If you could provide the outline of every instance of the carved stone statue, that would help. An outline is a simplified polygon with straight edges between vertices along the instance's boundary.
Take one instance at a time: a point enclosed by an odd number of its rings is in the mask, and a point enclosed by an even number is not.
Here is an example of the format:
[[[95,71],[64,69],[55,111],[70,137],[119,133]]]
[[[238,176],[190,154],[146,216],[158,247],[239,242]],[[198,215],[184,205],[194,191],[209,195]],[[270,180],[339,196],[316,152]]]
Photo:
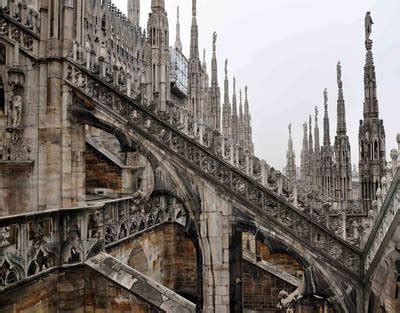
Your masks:
[[[217,34],[215,31],[213,34],[213,52],[217,51],[216,50],[216,44],[217,38]]]
[[[196,16],[196,12],[197,2],[196,0],[192,0],[192,16],[194,17]]]
[[[340,60],[337,64],[337,81],[338,85],[341,85],[342,79],[341,81],[342,73],[341,67],[341,63]]]
[[[22,118],[22,98],[19,94],[15,94],[11,99],[9,103],[9,128],[14,128],[12,129],[18,128],[20,127]]]
[[[328,92],[326,87],[324,90],[324,106],[326,107],[328,103]]]
[[[372,32],[372,26],[374,23],[371,16],[371,12],[368,11],[366,14],[365,19],[365,36],[366,41],[370,40],[370,36]]]

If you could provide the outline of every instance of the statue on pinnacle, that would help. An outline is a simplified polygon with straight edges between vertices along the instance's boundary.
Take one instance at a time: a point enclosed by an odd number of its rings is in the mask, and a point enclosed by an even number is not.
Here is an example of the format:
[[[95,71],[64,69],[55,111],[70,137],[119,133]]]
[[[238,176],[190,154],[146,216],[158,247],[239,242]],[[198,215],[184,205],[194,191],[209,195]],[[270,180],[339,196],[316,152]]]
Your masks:
[[[372,26],[374,23],[371,16],[371,12],[369,10],[366,14],[365,19],[365,33],[366,41],[368,41],[370,40],[370,36],[372,32]]]
[[[338,85],[340,85],[342,81],[341,79],[342,75],[341,63],[340,60],[337,64],[337,81]]]
[[[215,31],[213,34],[213,52],[217,51],[216,50],[216,44],[217,38],[217,34]]]
[[[192,0],[192,16],[195,17],[196,17],[197,11],[197,2],[196,0]]]

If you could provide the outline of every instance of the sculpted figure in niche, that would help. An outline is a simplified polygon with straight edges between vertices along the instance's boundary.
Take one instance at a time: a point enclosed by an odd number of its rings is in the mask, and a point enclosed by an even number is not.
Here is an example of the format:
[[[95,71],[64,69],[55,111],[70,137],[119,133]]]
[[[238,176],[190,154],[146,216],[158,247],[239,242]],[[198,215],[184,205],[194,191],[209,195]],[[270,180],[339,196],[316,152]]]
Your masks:
[[[370,36],[372,32],[372,26],[374,23],[371,16],[371,12],[368,11],[366,14],[365,21],[365,32],[366,40],[370,40]]]
[[[19,94],[14,94],[9,102],[9,128],[11,128],[15,129],[20,127],[21,126],[22,114],[22,98]]]

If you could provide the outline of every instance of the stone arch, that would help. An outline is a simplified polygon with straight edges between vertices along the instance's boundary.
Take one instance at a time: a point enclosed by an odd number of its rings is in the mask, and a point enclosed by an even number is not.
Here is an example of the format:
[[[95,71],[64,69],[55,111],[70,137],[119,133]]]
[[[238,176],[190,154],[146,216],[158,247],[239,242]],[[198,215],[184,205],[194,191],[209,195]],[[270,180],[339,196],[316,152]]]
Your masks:
[[[55,259],[53,255],[45,252],[44,250],[40,248],[37,252],[35,257],[30,261],[27,271],[27,275],[28,277],[34,275],[50,268],[56,265]]]
[[[375,312],[396,312],[400,311],[400,251],[392,248],[381,260],[374,273],[374,275],[371,280],[371,286],[369,294],[368,307],[368,313]]]
[[[162,224],[156,225],[149,230],[138,234],[133,241],[133,246],[129,250],[127,262],[128,265],[149,277],[157,281],[191,301],[195,303],[199,302],[198,283],[199,285],[197,274],[199,269],[197,251],[195,243],[182,225],[175,223],[166,222]]]
[[[143,248],[139,242],[135,242],[130,252],[128,259],[128,265],[133,268],[146,275],[149,275],[149,267],[147,258],[144,252]]]
[[[288,262],[292,262],[292,266],[298,264],[303,271],[303,277],[300,281],[302,285],[302,289],[300,293],[296,295],[296,288],[289,289],[286,296],[297,296],[301,295],[301,297],[291,303],[293,309],[298,305],[309,309],[304,312],[314,312],[311,308],[314,303],[327,306],[328,312],[357,312],[357,295],[359,291],[355,289],[353,281],[346,281],[346,277],[338,277],[336,272],[332,273],[323,262],[317,259],[309,252],[303,248],[297,243],[292,241],[287,237],[276,232],[261,229],[256,225],[249,221],[240,220],[237,225],[242,231],[251,233],[259,242],[267,246],[272,254],[277,254],[278,258],[285,255]],[[255,265],[261,261],[260,247],[255,252]],[[284,269],[285,261],[280,264],[279,261],[274,264],[278,269]],[[279,292],[275,290],[274,299],[278,299]],[[281,312],[275,306],[271,309],[277,312]],[[277,305],[279,300],[275,300]]]
[[[120,144],[121,151],[126,152],[132,152],[136,151],[137,147],[133,141],[129,140],[127,136],[120,130],[111,126],[106,123],[95,117],[90,109],[90,104],[85,103],[85,101],[80,99],[77,95],[74,95],[74,104],[72,109],[72,113],[76,121],[82,124],[88,125],[102,130],[106,132],[115,136],[118,140]]]
[[[73,94],[74,98],[72,112],[78,121],[101,128],[106,131],[110,131],[117,136],[123,134],[122,143],[125,137],[130,143],[132,140],[136,143],[141,142],[136,146],[139,150],[149,161],[153,169],[160,167],[166,174],[174,188],[167,190],[159,190],[165,192],[170,192],[182,199],[182,202],[188,210],[189,221],[186,227],[188,233],[193,240],[196,246],[199,269],[202,268],[204,246],[206,243],[201,240],[201,236],[199,228],[199,223],[201,211],[201,202],[199,193],[195,186],[196,184],[191,172],[181,171],[171,163],[165,153],[152,144],[143,134],[134,130],[127,124],[122,124],[112,119],[112,116],[106,115],[99,111],[94,110],[91,99],[84,97],[80,98],[77,94]],[[202,309],[202,271],[198,270],[198,275],[199,287],[197,291],[200,300],[196,303],[198,308]]]
[[[13,264],[13,262],[6,257],[0,262],[0,286],[2,287],[13,284],[14,283],[18,281],[24,277],[22,268],[19,265]]]

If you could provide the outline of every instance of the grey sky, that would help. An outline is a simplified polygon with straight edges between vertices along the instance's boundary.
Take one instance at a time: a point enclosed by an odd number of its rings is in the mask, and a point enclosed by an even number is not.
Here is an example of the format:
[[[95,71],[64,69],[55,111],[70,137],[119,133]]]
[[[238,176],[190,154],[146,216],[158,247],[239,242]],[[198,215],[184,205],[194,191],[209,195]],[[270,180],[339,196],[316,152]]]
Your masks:
[[[348,131],[352,148],[352,163],[358,163],[358,127],[363,107],[363,68],[365,61],[364,32],[364,13],[370,9],[375,23],[371,39],[375,40],[373,50],[377,73],[378,95],[381,116],[384,120],[388,151],[396,146],[395,137],[399,131],[400,51],[399,33],[400,29],[400,0],[394,0],[281,0],[277,1],[255,0],[198,0],[198,22],[201,49],[211,50],[213,30],[218,32],[217,50],[221,91],[223,86],[223,61],[228,57],[230,80],[234,74],[240,86],[248,85],[250,106],[253,122],[253,133],[256,155],[263,158],[270,164],[280,169],[285,163],[288,134],[287,125],[292,122],[297,167],[300,163],[300,152],[302,140],[302,124],[314,110],[316,104],[319,108],[320,139],[322,144],[323,88],[328,88],[332,143],[336,130],[336,103],[337,97],[336,64],[339,59],[342,64]],[[188,55],[191,17],[191,0],[165,0],[170,24],[170,42],[175,43],[176,7],[179,3],[181,14],[181,34],[185,54]],[[146,26],[151,0],[141,0],[141,25]],[[125,12],[127,0],[114,0],[115,4]],[[212,63],[207,52],[207,64]]]

